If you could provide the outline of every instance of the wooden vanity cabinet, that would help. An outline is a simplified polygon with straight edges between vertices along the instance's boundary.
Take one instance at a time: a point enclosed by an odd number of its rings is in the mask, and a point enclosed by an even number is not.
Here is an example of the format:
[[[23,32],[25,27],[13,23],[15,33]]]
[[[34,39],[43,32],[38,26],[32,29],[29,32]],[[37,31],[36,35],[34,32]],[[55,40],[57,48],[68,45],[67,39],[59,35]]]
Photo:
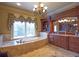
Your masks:
[[[68,49],[68,37],[56,35],[55,37],[54,35],[54,45],[61,47],[65,49]]]
[[[74,35],[68,36],[69,35],[64,35],[58,34],[60,35],[54,34],[51,35],[51,33],[48,37],[48,39],[49,43],[50,43],[57,46],[71,51],[79,53],[79,37],[77,36],[72,36]]]
[[[57,35],[53,35],[54,37],[54,45],[59,46],[60,46],[60,42],[59,41],[60,37]]]
[[[68,49],[68,36],[60,36],[59,40],[60,44],[59,43],[60,47],[61,47],[65,49]]]
[[[79,53],[79,37],[69,37],[69,50]]]
[[[49,35],[48,38],[49,43],[50,43],[57,46],[61,47],[65,49],[68,49],[68,37],[57,35]]]

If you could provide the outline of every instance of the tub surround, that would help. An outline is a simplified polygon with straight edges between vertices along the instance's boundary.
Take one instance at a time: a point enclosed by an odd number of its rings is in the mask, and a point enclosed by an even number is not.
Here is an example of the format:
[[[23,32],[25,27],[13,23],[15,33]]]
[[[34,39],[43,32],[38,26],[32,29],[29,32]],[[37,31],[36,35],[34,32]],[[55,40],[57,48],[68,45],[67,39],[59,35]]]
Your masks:
[[[0,36],[0,44],[1,44],[3,40],[3,36],[1,34]]]
[[[34,40],[28,41],[24,41],[20,43],[17,43],[14,41],[7,42],[2,45],[1,44],[0,51],[5,52],[7,52],[9,56],[18,56],[29,52],[42,47],[48,44],[48,43],[47,39],[37,38]]]
[[[25,44],[38,41],[43,40],[47,39],[46,38],[40,37],[31,37],[33,38],[29,37],[31,38],[21,38],[14,40],[4,42],[0,44],[0,48],[5,47],[13,46]]]

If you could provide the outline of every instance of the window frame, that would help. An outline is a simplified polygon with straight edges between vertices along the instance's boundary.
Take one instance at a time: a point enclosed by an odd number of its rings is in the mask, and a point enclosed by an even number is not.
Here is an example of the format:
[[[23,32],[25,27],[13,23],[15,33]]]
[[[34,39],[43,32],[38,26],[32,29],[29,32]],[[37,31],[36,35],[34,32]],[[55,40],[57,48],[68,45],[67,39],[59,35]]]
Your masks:
[[[26,26],[26,22],[24,22],[25,24],[25,33],[24,37],[20,37],[20,35],[18,38],[14,38],[14,25],[11,26],[11,35],[12,39],[16,39],[23,38],[27,37],[26,31],[27,33]],[[35,35],[33,36],[29,36],[31,37],[35,37],[36,35],[36,27],[35,29]],[[15,20],[14,22],[16,22]],[[20,22],[21,22],[21,21],[20,20]],[[34,23],[35,23],[35,22],[34,21]],[[13,22],[13,24],[14,24],[14,23]]]

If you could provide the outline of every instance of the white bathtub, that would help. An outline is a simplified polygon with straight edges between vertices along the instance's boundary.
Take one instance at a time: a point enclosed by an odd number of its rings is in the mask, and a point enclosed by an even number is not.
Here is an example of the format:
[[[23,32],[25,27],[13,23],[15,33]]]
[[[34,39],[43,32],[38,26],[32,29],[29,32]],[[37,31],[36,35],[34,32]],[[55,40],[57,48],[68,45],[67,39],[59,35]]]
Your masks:
[[[30,38],[23,38],[15,40],[4,42],[0,44],[0,47],[3,47],[12,46],[24,44],[34,42],[41,40],[48,39],[45,37],[32,37]]]

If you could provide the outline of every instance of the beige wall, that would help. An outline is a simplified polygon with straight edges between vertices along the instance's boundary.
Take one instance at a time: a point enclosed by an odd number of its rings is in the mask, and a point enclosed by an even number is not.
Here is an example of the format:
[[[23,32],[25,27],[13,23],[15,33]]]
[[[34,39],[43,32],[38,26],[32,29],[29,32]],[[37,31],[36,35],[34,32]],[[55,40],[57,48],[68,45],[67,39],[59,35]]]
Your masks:
[[[18,16],[22,15],[26,17],[31,16],[29,17],[34,17],[32,12],[27,11],[19,9],[6,6],[0,5],[0,34],[9,34],[11,32],[8,30],[7,23],[8,17],[8,13],[12,13],[15,14],[18,18]],[[36,18],[37,23],[37,27],[38,27],[36,31],[37,35],[40,31],[41,29],[40,17],[39,16],[35,16]]]
[[[0,12],[0,34],[5,34],[9,33],[7,25],[7,19],[8,15],[9,14],[5,13]]]

